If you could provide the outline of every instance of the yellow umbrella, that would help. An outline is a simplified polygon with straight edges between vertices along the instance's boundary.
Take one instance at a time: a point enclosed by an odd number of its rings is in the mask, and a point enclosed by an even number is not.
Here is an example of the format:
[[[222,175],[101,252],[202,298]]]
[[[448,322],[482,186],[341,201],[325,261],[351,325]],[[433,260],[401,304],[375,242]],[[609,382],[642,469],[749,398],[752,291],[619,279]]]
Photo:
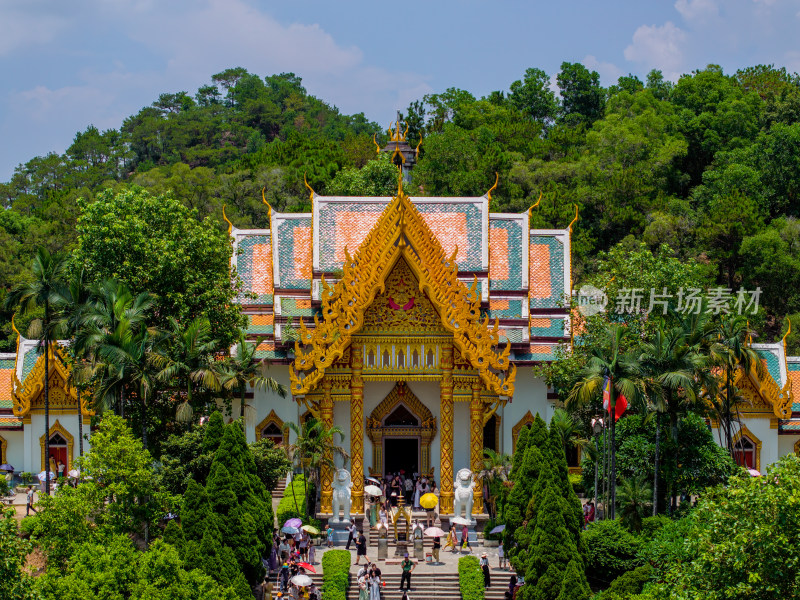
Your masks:
[[[313,535],[317,535],[320,533],[318,529],[310,525],[302,525],[301,529]]]
[[[438,503],[438,498],[435,494],[431,493],[427,493],[420,497],[419,503],[422,507],[429,510],[434,508]]]

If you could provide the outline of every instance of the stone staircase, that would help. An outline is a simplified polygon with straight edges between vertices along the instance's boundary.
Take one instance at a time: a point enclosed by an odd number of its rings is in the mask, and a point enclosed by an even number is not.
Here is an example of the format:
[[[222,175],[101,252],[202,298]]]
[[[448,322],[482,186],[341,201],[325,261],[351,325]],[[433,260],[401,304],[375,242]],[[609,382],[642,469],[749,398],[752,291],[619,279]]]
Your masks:
[[[271,493],[273,499],[278,499],[282,498],[284,492],[287,486],[287,477],[284,477],[279,480],[277,485],[275,489]]]
[[[458,577],[457,573],[413,573],[411,577],[412,588],[408,595],[415,600],[462,600],[459,587]],[[381,600],[398,600],[402,599],[402,593],[398,589],[401,577],[399,572],[388,573],[384,572],[382,579],[386,585],[382,589]],[[504,594],[508,581],[508,575],[502,571],[497,580],[485,593],[486,600],[503,600]],[[351,578],[351,584],[347,594],[347,600],[358,600],[358,590],[354,574]]]

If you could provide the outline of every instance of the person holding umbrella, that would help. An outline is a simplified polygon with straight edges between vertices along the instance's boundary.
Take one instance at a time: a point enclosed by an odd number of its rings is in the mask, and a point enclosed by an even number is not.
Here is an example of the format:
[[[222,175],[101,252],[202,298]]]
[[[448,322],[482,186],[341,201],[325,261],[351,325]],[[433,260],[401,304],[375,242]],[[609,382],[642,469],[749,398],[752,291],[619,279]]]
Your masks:
[[[457,552],[457,541],[456,528],[455,524],[451,524],[450,531],[449,529],[447,540],[445,546],[445,550],[449,547],[452,548],[452,552]]]

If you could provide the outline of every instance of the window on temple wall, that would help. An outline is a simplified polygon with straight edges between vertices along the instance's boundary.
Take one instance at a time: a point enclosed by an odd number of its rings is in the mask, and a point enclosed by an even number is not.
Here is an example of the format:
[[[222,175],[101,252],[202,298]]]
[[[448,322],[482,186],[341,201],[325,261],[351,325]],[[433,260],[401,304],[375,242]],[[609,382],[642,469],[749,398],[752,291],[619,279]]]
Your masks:
[[[391,365],[390,355],[388,350],[385,350],[383,354],[383,367],[390,367]]]
[[[426,363],[428,367],[433,367],[434,365],[434,353],[432,349],[429,349],[427,353],[427,358]]]
[[[419,352],[415,349],[412,354],[412,367],[419,367]]]
[[[757,461],[757,446],[748,436],[744,435],[734,444],[734,459],[736,463],[749,469],[756,469]]]
[[[372,349],[370,349],[367,356],[367,365],[370,367],[375,367],[375,351]]]
[[[497,435],[497,415],[492,415],[483,427],[483,442],[484,448],[489,448],[495,451],[499,451]]]
[[[275,446],[280,446],[283,442],[283,433],[279,427],[274,423],[270,423],[262,429],[261,434],[261,438],[264,439],[265,438],[271,440]]]
[[[405,367],[405,360],[403,351],[402,350],[398,352],[397,359],[397,365],[400,369],[401,368]]]

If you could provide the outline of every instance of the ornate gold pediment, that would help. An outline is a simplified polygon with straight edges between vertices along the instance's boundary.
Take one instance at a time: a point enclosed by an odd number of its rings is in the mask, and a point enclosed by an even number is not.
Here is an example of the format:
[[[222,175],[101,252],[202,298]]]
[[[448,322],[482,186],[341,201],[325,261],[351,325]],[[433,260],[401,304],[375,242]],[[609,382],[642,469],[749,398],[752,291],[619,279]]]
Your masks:
[[[770,413],[779,418],[786,419],[791,416],[793,399],[792,398],[791,380],[787,379],[787,383],[781,389],[779,385],[765,369],[764,376],[760,378],[753,367],[747,374],[741,366],[736,373],[735,384],[744,398],[750,402],[750,406],[744,406],[742,413]]]
[[[389,204],[353,256],[346,250],[342,277],[332,288],[322,279],[321,318],[315,315],[315,328],[309,331],[301,319],[299,340],[295,344],[295,359],[289,368],[293,395],[302,395],[312,391],[323,377],[326,369],[344,353],[354,335],[363,329],[366,311],[378,295],[385,292],[387,279],[400,259],[404,260],[418,282],[417,291],[425,294],[435,309],[442,327],[453,335],[453,344],[479,374],[487,389],[501,396],[513,397],[515,373],[515,366],[510,363],[510,343],[500,344],[498,320],[490,328],[488,315],[482,320],[476,279],[470,289],[459,280],[455,254],[449,258],[445,256],[441,245],[403,190],[400,182],[398,194]]]
[[[78,409],[78,396],[76,388],[69,384],[70,374],[62,348],[53,342],[48,350],[49,374],[49,406],[51,412],[70,413],[76,413]],[[12,409],[15,416],[24,417],[32,413],[43,413],[45,408],[45,357],[43,353],[38,358],[33,368],[22,383],[14,371],[13,405]],[[95,413],[90,409],[87,400],[90,394],[84,394],[80,400],[80,408],[82,416],[91,416]]]

